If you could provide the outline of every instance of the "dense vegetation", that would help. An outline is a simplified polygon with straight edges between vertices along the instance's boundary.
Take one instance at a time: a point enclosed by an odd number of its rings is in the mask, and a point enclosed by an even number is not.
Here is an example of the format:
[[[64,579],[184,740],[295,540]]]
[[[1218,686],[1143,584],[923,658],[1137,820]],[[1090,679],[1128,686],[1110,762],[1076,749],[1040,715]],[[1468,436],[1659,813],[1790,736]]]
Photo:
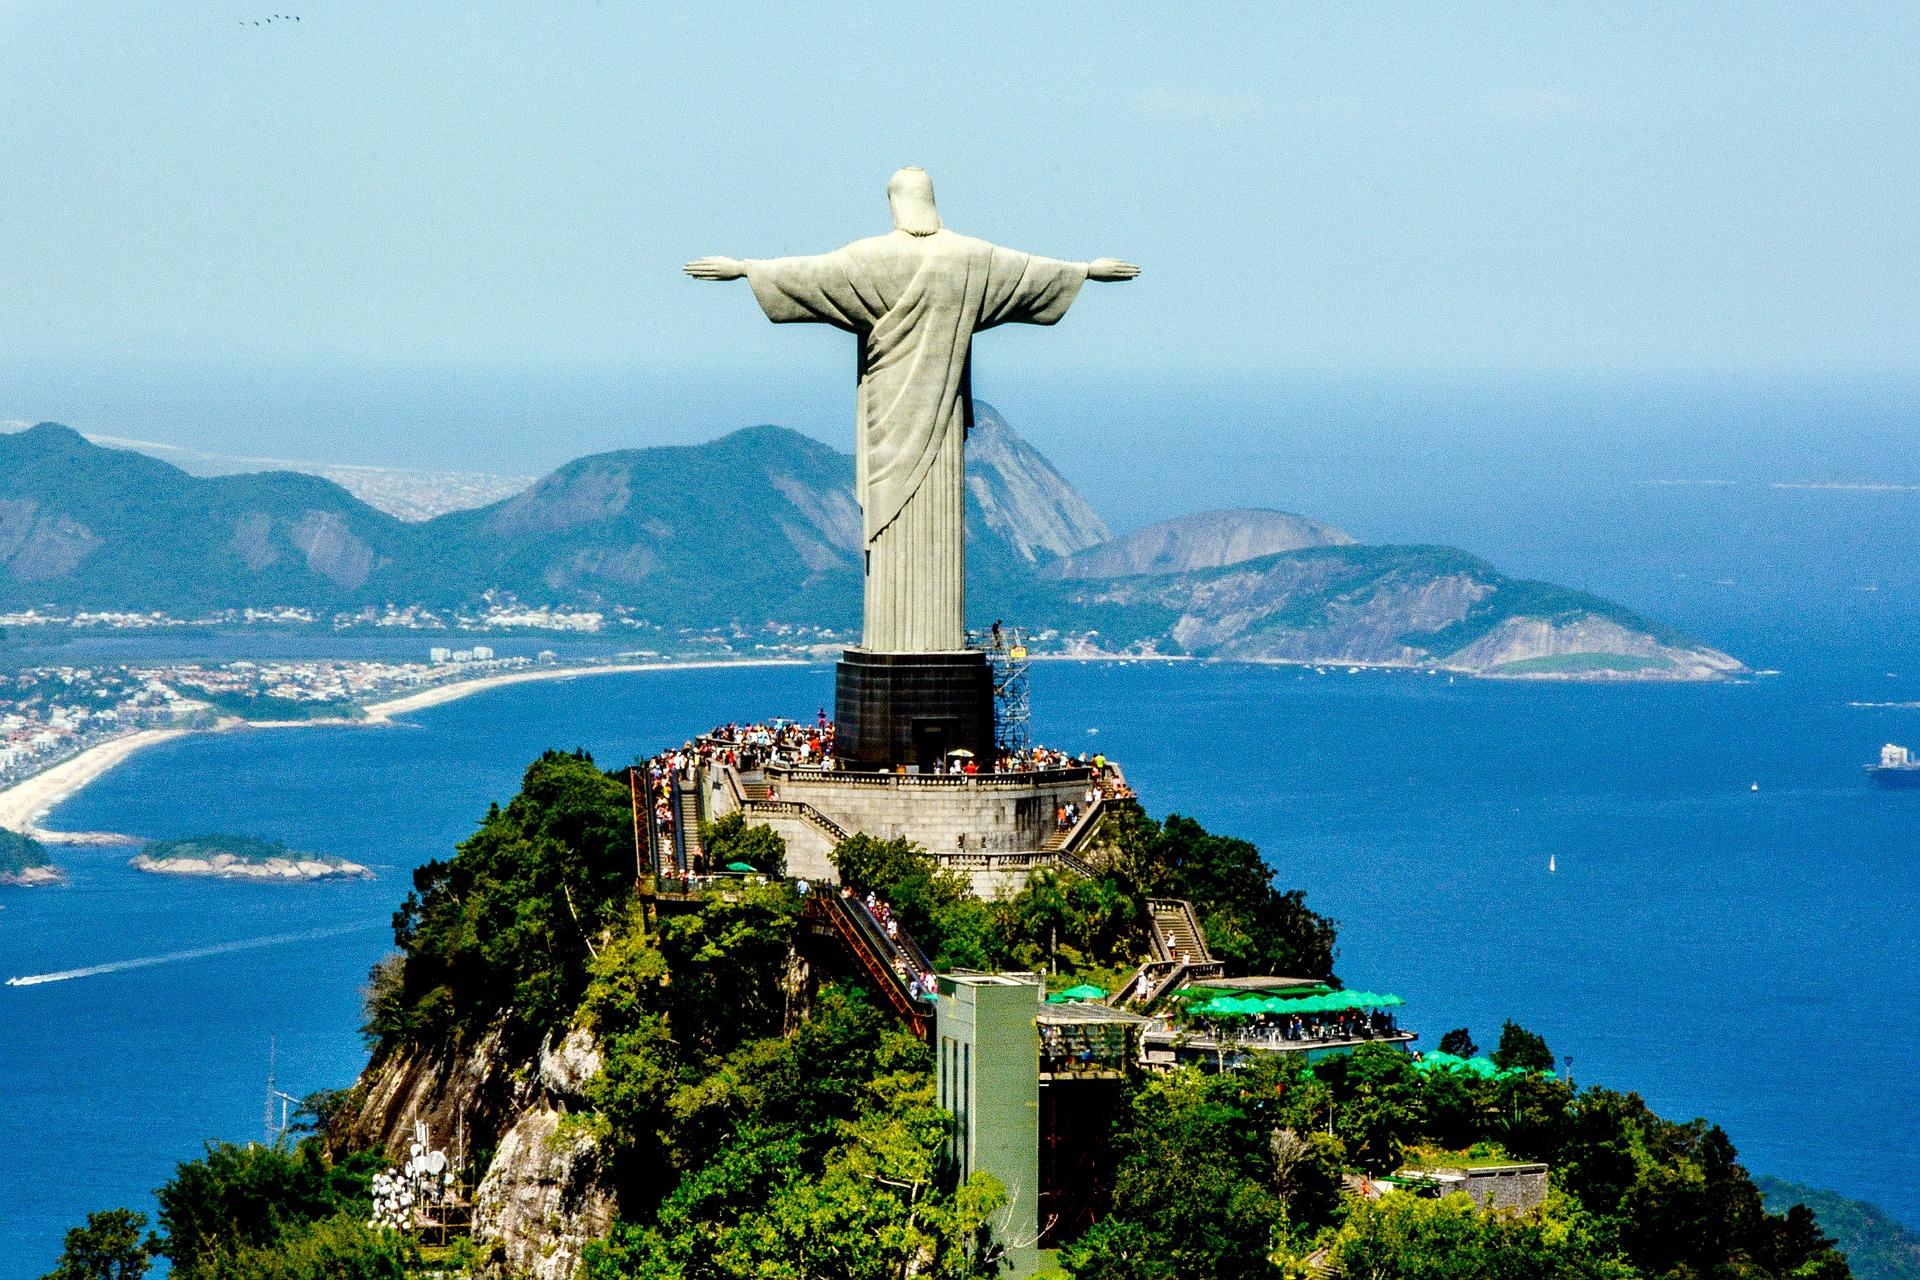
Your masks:
[[[256,722],[299,721],[364,718],[366,712],[352,703],[286,697],[230,691],[212,691],[188,686],[182,691],[185,696],[206,703],[219,712]]]
[[[1184,1071],[1140,1081],[1117,1135],[1120,1158],[1113,1211],[1065,1256],[1071,1274],[1113,1280],[1171,1280],[1176,1276],[1271,1277],[1284,1273],[1269,1258],[1301,1264],[1317,1253],[1338,1260],[1348,1276],[1466,1278],[1798,1277],[1802,1280],[1839,1280],[1849,1273],[1804,1207],[1769,1215],[1724,1133],[1701,1120],[1679,1125],[1659,1118],[1635,1095],[1585,1088],[1540,1072],[1489,1080],[1464,1073],[1421,1073],[1397,1049],[1377,1044],[1309,1066],[1294,1056],[1267,1055],[1242,1072],[1210,1077]],[[1407,1161],[1444,1166],[1476,1153],[1550,1162],[1554,1189],[1542,1211],[1524,1215],[1475,1213],[1466,1200],[1393,1195],[1373,1203],[1342,1195],[1342,1172],[1391,1173]]]
[[[1836,1193],[1761,1175],[1755,1181],[1766,1204],[1784,1211],[1801,1202],[1814,1212],[1822,1230],[1835,1238],[1839,1248],[1847,1254],[1849,1266],[1857,1280],[1920,1280],[1920,1233],[1900,1223],[1878,1205],[1848,1198]]]
[[[142,852],[152,859],[210,859],[223,855],[251,863],[259,863],[275,858],[301,859],[317,856],[294,851],[283,843],[256,836],[228,833],[218,833],[190,837],[154,840],[146,843]]]
[[[999,1261],[986,1224],[1007,1193],[985,1172],[958,1183],[942,1154],[951,1119],[935,1105],[930,1050],[884,1011],[854,976],[807,968],[801,893],[784,880],[743,875],[673,911],[653,911],[637,896],[627,786],[581,753],[549,752],[527,769],[520,795],[489,813],[451,860],[422,868],[394,926],[400,953],[376,972],[367,1001],[377,1056],[472,1045],[497,1034],[516,1073],[541,1041],[569,1032],[590,1035],[602,1060],[564,1124],[568,1138],[592,1137],[599,1179],[618,1198],[619,1222],[587,1255],[591,1278],[989,1276]],[[1718,1127],[1661,1120],[1635,1095],[1577,1087],[1551,1074],[1553,1054],[1542,1037],[1508,1022],[1498,1036],[1499,1076],[1419,1070],[1399,1049],[1381,1043],[1309,1065],[1297,1055],[1261,1055],[1251,1068],[1212,1077],[1191,1069],[1131,1078],[1113,1115],[1113,1203],[1103,1220],[1059,1257],[1067,1275],[1102,1280],[1281,1279],[1330,1262],[1352,1277],[1614,1280],[1844,1280],[1847,1268],[1804,1207],[1771,1215]],[[834,852],[843,879],[880,894],[939,964],[1042,968],[1057,985],[1124,974],[1145,952],[1145,899],[1166,893],[1196,902],[1213,944],[1236,969],[1331,977],[1334,925],[1273,884],[1257,850],[1180,818],[1133,816],[1114,825],[1112,864],[1098,876],[1041,875],[1010,901],[986,904],[913,844],[855,836]],[[212,1146],[161,1190],[158,1249],[185,1280],[395,1276],[407,1263],[407,1240],[365,1227],[372,1153],[349,1154],[335,1125],[333,1155],[311,1138],[291,1148]],[[1418,1166],[1514,1159],[1551,1162],[1554,1192],[1538,1211],[1482,1214],[1461,1198],[1357,1197],[1354,1180]],[[78,1230],[58,1277],[137,1275],[105,1268],[144,1249],[136,1216],[101,1216]],[[784,856],[773,833],[734,821],[708,833],[759,871]],[[356,1100],[332,1095],[317,1110],[351,1112]],[[1464,1027],[1443,1043],[1473,1049]]]
[[[335,1162],[317,1136],[289,1145],[268,1146],[209,1143],[202,1158],[180,1164],[173,1178],[157,1191],[160,1232],[147,1234],[148,1217],[124,1208],[92,1214],[85,1225],[68,1232],[62,1256],[44,1280],[136,1280],[147,1273],[152,1259],[165,1258],[175,1280],[405,1280],[416,1253],[405,1237],[368,1228],[370,1178],[382,1161],[376,1153],[360,1153]]]
[[[38,841],[28,836],[0,827],[0,876],[14,875],[26,870],[50,865],[50,859],[44,846]]]
[[[414,887],[394,919],[400,956],[374,973],[369,1002],[369,1034],[381,1041],[457,1042],[500,1022],[515,1044],[524,1048],[569,1019],[585,992],[592,941],[622,921],[637,869],[627,783],[620,777],[602,774],[583,753],[547,752],[525,772],[520,793],[504,808],[494,805],[451,860],[430,862],[414,872]]]

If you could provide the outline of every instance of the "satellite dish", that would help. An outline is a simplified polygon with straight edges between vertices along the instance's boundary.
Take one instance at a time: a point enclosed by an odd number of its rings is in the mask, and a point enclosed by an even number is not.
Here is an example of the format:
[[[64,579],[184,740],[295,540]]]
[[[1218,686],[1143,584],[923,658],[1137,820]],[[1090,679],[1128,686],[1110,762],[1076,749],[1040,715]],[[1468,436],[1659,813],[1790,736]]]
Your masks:
[[[447,1160],[445,1152],[437,1150],[431,1153],[426,1159],[426,1172],[437,1177],[446,1170]]]

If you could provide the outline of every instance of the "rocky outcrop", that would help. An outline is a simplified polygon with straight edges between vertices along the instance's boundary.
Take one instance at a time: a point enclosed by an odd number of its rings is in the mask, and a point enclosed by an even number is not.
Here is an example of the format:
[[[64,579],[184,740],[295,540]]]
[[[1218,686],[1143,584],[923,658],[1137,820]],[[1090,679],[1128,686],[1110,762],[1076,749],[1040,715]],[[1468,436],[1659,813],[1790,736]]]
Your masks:
[[[490,1275],[538,1280],[574,1280],[586,1243],[606,1235],[618,1209],[592,1135],[569,1118],[584,1111],[586,1085],[602,1068],[601,1056],[592,1035],[577,1027],[557,1042],[543,1044],[534,1062],[514,1061],[496,1033],[463,1052],[383,1051],[363,1074],[352,1109],[337,1122],[329,1137],[340,1149],[375,1148],[403,1158],[417,1122],[425,1125],[432,1143],[453,1153],[493,1151],[474,1193],[473,1237]]]
[[[12,578],[24,583],[45,581],[71,572],[100,544],[99,538],[86,526],[60,513],[43,511],[34,501],[0,499],[0,562]]]
[[[275,857],[258,860],[243,859],[230,854],[219,854],[208,858],[188,857],[152,857],[141,853],[128,862],[132,868],[146,873],[271,882],[314,881],[336,879],[372,879],[375,875],[368,867],[348,860]]]
[[[597,1146],[589,1134],[566,1126],[566,1113],[544,1105],[523,1112],[504,1136],[474,1200],[473,1237],[503,1275],[541,1280],[572,1280],[578,1273],[586,1244],[606,1236],[616,1218],[616,1202],[599,1181],[601,1171]]]
[[[1027,565],[1070,554],[1109,540],[1112,535],[1105,522],[1039,451],[1020,438],[991,405],[975,400],[975,422],[966,447],[966,488],[977,516],[991,532]]]
[[[1272,510],[1235,509],[1204,512],[1164,521],[1066,557],[1042,570],[1045,577],[1067,579],[1097,579],[1220,568],[1306,547],[1349,545],[1356,541],[1343,530],[1300,516]]]
[[[341,515],[330,511],[307,511],[288,531],[289,540],[304,554],[307,569],[347,589],[359,588],[371,575],[377,557],[373,548],[355,535]]]
[[[14,871],[0,871],[0,886],[23,887],[43,886],[61,882],[64,878],[63,873],[53,866],[33,866]]]
[[[1588,616],[1563,619],[1515,618],[1505,621],[1479,641],[1443,658],[1445,663],[1492,675],[1573,678],[1626,677],[1693,680],[1718,678],[1743,672],[1746,668],[1730,656],[1702,646],[1665,644],[1650,634],[1637,632],[1608,619]]]
[[[1545,678],[1721,679],[1746,670],[1736,659],[1668,632],[1596,597],[1547,584],[1507,579],[1485,562],[1450,548],[1329,545],[1288,552],[1218,569],[1102,579],[1067,585],[1076,603],[1089,608],[1151,610],[1173,617],[1165,633],[1180,651],[1197,656],[1242,660],[1442,667],[1471,674]]]

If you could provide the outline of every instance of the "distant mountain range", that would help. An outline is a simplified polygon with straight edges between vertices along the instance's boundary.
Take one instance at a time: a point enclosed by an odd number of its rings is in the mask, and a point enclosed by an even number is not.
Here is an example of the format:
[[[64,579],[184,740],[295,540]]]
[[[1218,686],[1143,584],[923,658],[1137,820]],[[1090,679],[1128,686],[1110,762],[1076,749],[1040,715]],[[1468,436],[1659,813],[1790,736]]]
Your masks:
[[[423,521],[433,516],[501,500],[530,486],[536,477],[470,472],[430,472],[352,464],[321,463],[287,459],[219,454],[161,443],[94,433],[82,433],[88,441],[104,447],[141,453],[170,463],[194,477],[211,477],[277,471],[289,471],[329,478],[377,509],[406,521]],[[0,435],[26,431],[31,424],[16,421],[0,421]]]
[[[98,446],[62,425],[44,424],[0,438],[0,607],[164,611],[179,617],[214,609],[294,605],[327,612],[390,604],[447,610],[509,595],[527,604],[627,611],[670,629],[789,622],[852,631],[859,615],[860,523],[852,457],[779,426],[750,427],[701,445],[621,451],[580,458],[502,501],[404,521],[318,476],[281,471],[197,477],[147,454]],[[1250,659],[1443,666],[1472,673],[1707,678],[1740,671],[1738,662],[1586,593],[1506,578],[1484,562],[1454,548],[1362,546],[1341,530],[1297,515],[1261,510],[1205,511],[1117,537],[1066,480],[989,406],[980,403],[967,464],[968,557],[974,621],[1013,621],[1061,646]]]

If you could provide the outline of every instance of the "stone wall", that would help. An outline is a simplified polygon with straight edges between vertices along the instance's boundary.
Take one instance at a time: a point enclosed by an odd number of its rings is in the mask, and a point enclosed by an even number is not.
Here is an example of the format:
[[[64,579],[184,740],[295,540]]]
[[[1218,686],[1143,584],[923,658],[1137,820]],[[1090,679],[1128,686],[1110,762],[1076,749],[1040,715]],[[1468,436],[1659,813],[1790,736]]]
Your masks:
[[[1040,780],[1018,783],[986,778],[925,778],[897,775],[793,773],[772,778],[779,801],[805,804],[845,831],[887,839],[903,837],[925,848],[949,868],[968,876],[979,896],[992,899],[1018,893],[1033,868],[1052,864],[1040,851],[1054,834],[1056,810],[1067,803],[1083,807],[1089,779],[1071,774],[1042,775]],[[786,840],[788,875],[819,880],[836,878],[829,858],[835,839],[818,825],[797,814],[754,811],[752,821],[770,826]],[[709,800],[709,811],[717,815],[735,808],[728,786],[717,783]]]
[[[1422,1170],[1403,1170],[1399,1176],[1417,1182],[1426,1182],[1438,1195],[1465,1194],[1481,1209],[1496,1208],[1523,1212],[1539,1207],[1546,1200],[1550,1167],[1542,1162],[1472,1168],[1451,1167]]]

